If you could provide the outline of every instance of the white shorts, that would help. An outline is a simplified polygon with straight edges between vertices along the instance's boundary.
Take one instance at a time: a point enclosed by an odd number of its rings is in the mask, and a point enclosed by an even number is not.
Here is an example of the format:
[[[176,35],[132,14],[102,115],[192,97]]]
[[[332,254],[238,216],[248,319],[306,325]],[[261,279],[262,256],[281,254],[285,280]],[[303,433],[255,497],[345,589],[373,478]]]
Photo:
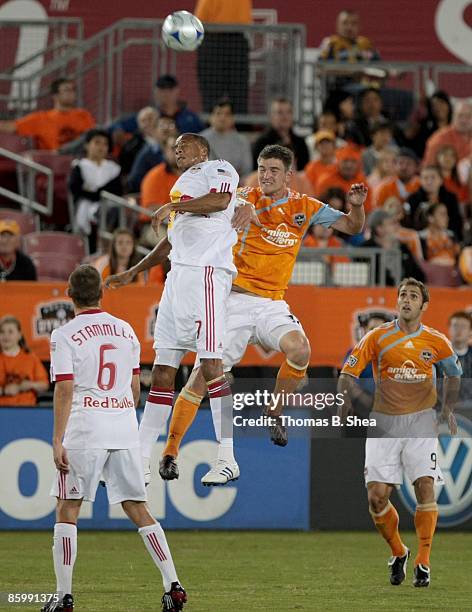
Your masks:
[[[177,265],[173,265],[166,279],[164,291],[158,310],[154,335],[154,345],[157,355],[156,363],[160,363],[159,358],[159,350],[196,351],[201,358],[222,358],[223,350],[223,339],[225,334],[227,301],[231,290],[232,274],[220,268]]]
[[[70,469],[68,473],[57,471],[51,490],[51,495],[60,499],[94,501],[99,482],[103,479],[106,483],[106,487],[109,503],[116,504],[125,501],[147,501],[140,447],[129,449],[107,450],[106,449],[66,450]]]
[[[287,333],[295,330],[304,334],[304,330],[298,320],[290,311],[288,304],[283,300],[276,300],[232,291],[228,301],[226,332],[224,343],[223,363],[225,371],[229,371],[233,366],[240,362],[249,344],[261,344],[265,349],[280,351],[280,340]]]
[[[388,415],[377,412],[372,412],[369,417],[377,420],[377,428],[369,431],[366,443],[365,469],[364,471],[366,484],[370,482],[378,482],[399,485],[403,483],[403,472],[413,484],[420,477],[429,476],[433,478],[436,484],[443,484],[443,477],[438,462],[438,445],[436,415],[433,409],[415,413],[403,415]]]

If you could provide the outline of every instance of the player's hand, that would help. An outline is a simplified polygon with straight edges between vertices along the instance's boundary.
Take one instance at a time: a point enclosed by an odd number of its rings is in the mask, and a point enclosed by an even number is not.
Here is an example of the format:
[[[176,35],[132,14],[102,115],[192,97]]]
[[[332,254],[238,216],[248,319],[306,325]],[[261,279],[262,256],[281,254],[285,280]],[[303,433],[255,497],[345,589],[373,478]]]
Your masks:
[[[56,443],[58,444],[53,444],[53,456],[55,465],[58,470],[65,473],[69,472],[69,463],[66,450],[61,443]]]
[[[8,396],[12,396],[17,395],[20,391],[20,385],[19,385],[15,383],[10,383],[4,386],[4,395]]]
[[[447,422],[449,430],[451,435],[456,435],[458,430],[456,418],[454,412],[444,407],[440,416],[440,422]]]
[[[362,183],[357,183],[352,185],[347,195],[347,202],[352,206],[358,207],[363,206],[366,200],[367,196],[368,190],[367,186]]]
[[[171,204],[165,204],[155,211],[152,216],[151,223],[153,229],[157,236],[159,236],[159,230],[160,226],[164,220],[168,217],[171,211]]]
[[[136,274],[130,270],[121,273],[115,274],[110,276],[105,279],[104,284],[105,288],[114,289],[130,284],[135,278]]]
[[[255,208],[253,204],[242,199],[238,199],[239,204],[236,208],[232,220],[232,225],[234,229],[238,232],[242,231],[248,226],[252,223],[259,227],[263,227],[257,216]]]

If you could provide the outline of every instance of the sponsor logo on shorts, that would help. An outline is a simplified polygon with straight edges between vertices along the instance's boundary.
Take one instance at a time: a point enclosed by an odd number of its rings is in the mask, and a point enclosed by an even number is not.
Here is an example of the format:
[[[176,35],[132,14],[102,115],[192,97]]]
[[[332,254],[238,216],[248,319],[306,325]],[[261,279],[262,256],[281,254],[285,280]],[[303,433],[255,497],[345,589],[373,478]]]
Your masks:
[[[276,229],[269,229],[261,232],[261,237],[267,242],[273,245],[285,248],[293,247],[297,244],[299,240],[299,236],[289,230],[287,224],[283,223],[278,225]]]
[[[391,379],[400,381],[413,382],[424,382],[427,378],[427,374],[419,371],[414,362],[410,360],[405,360],[400,367],[389,367],[387,371]]]
[[[420,354],[420,358],[427,363],[430,363],[432,360],[434,355],[432,349],[428,348],[422,350]]]
[[[106,397],[100,399],[89,396],[83,396],[83,407],[88,408],[106,408],[119,409],[134,408],[134,402],[126,397],[119,399],[120,398],[106,396]]]
[[[296,213],[293,217],[294,222],[300,227],[305,223],[306,219],[306,215],[303,213]]]
[[[74,495],[79,494],[79,493],[78,489],[74,486],[70,489],[69,494]]]
[[[347,360],[347,362],[346,362],[349,367],[353,367],[358,363],[358,359],[353,355],[350,355]]]
[[[73,303],[62,301],[55,301],[53,302],[38,304],[35,315],[33,315],[33,329],[35,337],[49,337],[53,330],[62,326],[69,321],[74,318]]]

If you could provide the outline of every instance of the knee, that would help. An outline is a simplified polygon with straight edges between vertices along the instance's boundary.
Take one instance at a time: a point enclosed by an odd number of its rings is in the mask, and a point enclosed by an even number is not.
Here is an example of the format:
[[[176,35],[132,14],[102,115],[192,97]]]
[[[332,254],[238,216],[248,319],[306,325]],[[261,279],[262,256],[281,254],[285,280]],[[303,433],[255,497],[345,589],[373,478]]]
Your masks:
[[[435,500],[434,489],[434,479],[428,476],[417,478],[414,484],[415,492],[418,503],[422,504],[432,502]]]
[[[388,503],[389,499],[385,493],[374,488],[371,488],[368,493],[368,498],[370,509],[376,514],[382,512],[386,507]]]
[[[310,359],[311,354],[311,350],[309,342],[307,338],[302,333],[297,333],[297,336],[292,339],[285,352],[286,356],[288,360],[294,363],[298,366],[304,366],[308,364]]]
[[[193,371],[190,377],[185,386],[188,390],[199,396],[204,397],[207,391],[207,387],[206,382],[201,370],[202,370],[200,366],[198,369]]]
[[[152,386],[155,387],[170,388],[174,388],[175,376],[176,369],[170,366],[160,365],[154,365],[152,371]]]
[[[59,499],[57,503],[56,512],[56,522],[64,522],[76,524],[80,510],[81,502],[83,500],[63,500]]]
[[[223,375],[223,370],[222,361],[219,359],[201,359],[201,370],[203,377],[207,382],[218,378]]]
[[[150,513],[147,507],[145,502],[139,502],[127,500],[121,504],[124,511],[127,515],[130,520],[139,528],[151,525],[156,523],[156,522]]]

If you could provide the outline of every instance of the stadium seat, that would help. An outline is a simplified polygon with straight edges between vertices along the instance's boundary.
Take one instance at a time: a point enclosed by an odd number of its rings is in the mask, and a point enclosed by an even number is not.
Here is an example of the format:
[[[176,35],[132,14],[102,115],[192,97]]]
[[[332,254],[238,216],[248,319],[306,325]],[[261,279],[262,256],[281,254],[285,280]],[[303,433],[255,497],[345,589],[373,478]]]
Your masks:
[[[57,255],[46,253],[36,253],[31,257],[36,267],[38,276],[38,280],[46,282],[51,281],[66,281],[75,268],[79,265],[80,261],[78,261],[76,257],[63,254],[58,258]]]
[[[320,286],[326,284],[326,267],[324,263],[319,261],[307,262],[309,261],[302,261],[295,264],[290,283],[295,285],[306,284]]]
[[[63,232],[36,232],[26,235],[23,239],[23,248],[25,253],[32,257],[39,255],[54,255],[60,261],[63,255],[73,257],[79,264],[87,254],[86,243],[81,237]]]
[[[333,277],[332,275],[333,284],[337,286],[369,286],[369,263],[351,262],[337,262],[333,264]]]
[[[22,236],[30,233],[39,231],[39,219],[37,215],[33,213],[24,213],[14,209],[6,208],[0,208],[0,219],[10,219],[15,220],[18,224],[20,228]]]
[[[461,278],[457,267],[453,266],[448,266],[435,264],[423,261],[422,266],[424,272],[427,278],[427,282],[429,285],[443,287],[456,287],[462,284]]]
[[[31,143],[30,139],[14,134],[0,133],[0,147],[8,150],[14,153],[20,153],[31,148]]]
[[[0,182],[1,186],[14,192],[18,192],[17,171],[16,162],[4,156],[0,156]],[[19,154],[32,147],[30,139],[13,134],[0,133],[0,148],[4,148],[13,153]],[[10,200],[2,197],[0,200],[0,205],[8,206],[11,202]]]

